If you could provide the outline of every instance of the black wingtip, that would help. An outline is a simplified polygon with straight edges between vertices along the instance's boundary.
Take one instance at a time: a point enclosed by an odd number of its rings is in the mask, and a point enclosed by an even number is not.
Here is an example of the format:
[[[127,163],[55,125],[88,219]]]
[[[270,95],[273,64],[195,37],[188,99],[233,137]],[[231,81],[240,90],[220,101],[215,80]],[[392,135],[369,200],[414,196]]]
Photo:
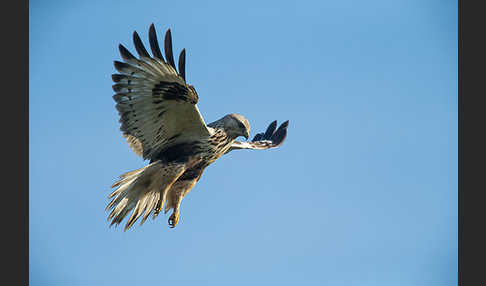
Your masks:
[[[258,141],[262,139],[263,137],[263,133],[260,133],[256,134],[254,138],[252,139],[253,143],[254,141]]]
[[[274,133],[276,129],[277,123],[276,119],[275,121],[271,122],[267,128],[263,136],[263,139],[266,140],[270,139]]]
[[[150,56],[146,49],[145,48],[137,32],[135,30],[133,33],[133,39],[136,50],[140,57],[145,57],[149,58]]]
[[[120,54],[123,59],[123,60],[128,61],[134,59],[136,59],[134,55],[130,53],[131,52],[127,49],[121,44],[118,45],[120,46],[118,46]]]
[[[285,130],[286,133],[286,128],[287,130],[289,124],[289,120],[286,121],[280,125],[276,132],[275,133],[279,131],[280,130]]]
[[[272,136],[271,141],[273,141],[276,146],[280,146],[284,141],[287,135],[287,129],[289,122],[288,120],[287,120],[279,126],[279,127]]]
[[[121,84],[117,83],[113,85],[112,86],[113,91],[117,93],[121,91],[125,85],[123,85]]]
[[[170,28],[169,28],[166,33],[164,43],[164,47],[167,63],[173,67],[175,70],[176,68],[174,61],[172,49],[172,41],[171,32]]]
[[[117,71],[122,72],[123,72],[123,70],[129,67],[130,67],[130,65],[126,63],[118,61],[115,60],[114,62],[114,66]]]
[[[112,78],[113,82],[118,82],[124,77],[120,74],[112,74]]]
[[[149,31],[149,41],[151,50],[154,57],[159,59],[165,62],[165,61],[162,55],[158,42],[155,27],[153,22],[150,26]]]
[[[185,74],[185,58],[186,56],[185,47],[181,52],[179,56],[178,65],[179,73],[181,77],[182,77],[184,81],[186,81]]]

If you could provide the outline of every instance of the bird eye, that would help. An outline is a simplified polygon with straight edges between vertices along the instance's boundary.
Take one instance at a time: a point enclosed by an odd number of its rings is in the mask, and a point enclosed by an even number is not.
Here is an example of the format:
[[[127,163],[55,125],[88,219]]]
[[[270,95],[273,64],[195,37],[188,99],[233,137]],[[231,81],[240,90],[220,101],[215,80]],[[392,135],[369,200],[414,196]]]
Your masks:
[[[238,122],[239,128],[240,128],[244,130],[246,130],[246,128],[243,123],[242,124],[239,120]]]

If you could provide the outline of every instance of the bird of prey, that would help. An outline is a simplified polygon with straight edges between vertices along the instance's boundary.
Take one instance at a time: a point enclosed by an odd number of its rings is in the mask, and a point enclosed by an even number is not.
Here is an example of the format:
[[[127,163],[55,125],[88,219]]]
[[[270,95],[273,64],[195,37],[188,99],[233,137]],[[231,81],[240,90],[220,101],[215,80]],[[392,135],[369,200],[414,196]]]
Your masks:
[[[165,214],[170,210],[174,210],[168,221],[170,227],[175,227],[179,221],[181,200],[187,195],[201,177],[204,169],[224,154],[237,149],[255,149],[259,150],[277,147],[282,144],[287,134],[288,121],[283,122],[277,129],[277,121],[272,121],[265,132],[259,133],[249,142],[250,124],[246,118],[236,113],[229,114],[210,124],[205,124],[197,106],[199,97],[194,87],[186,83],[185,64],[185,48],[180,52],[177,69],[173,58],[171,30],[167,30],[164,43],[165,59],[160,50],[153,23],[149,29],[149,40],[152,56],[148,53],[136,31],[133,34],[134,45],[139,57],[136,57],[120,44],[119,49],[123,61],[114,61],[114,66],[118,73],[112,75],[114,98],[120,118],[121,130],[131,149],[145,160],[150,160],[149,164],[142,168],[122,174],[117,182],[111,186],[116,189],[109,195],[110,202],[106,208],[110,213],[107,219],[117,226],[131,212],[124,230],[131,228],[137,219],[143,215],[140,224],[144,223],[148,216],[156,217],[163,209]],[[240,136],[245,137],[247,141],[235,141]]]

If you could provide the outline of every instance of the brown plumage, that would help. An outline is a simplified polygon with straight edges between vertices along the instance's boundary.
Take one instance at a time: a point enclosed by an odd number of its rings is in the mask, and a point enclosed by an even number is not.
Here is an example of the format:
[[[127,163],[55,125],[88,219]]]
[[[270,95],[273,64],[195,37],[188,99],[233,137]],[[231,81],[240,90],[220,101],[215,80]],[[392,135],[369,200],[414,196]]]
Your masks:
[[[186,55],[185,49],[180,53],[177,69],[173,58],[171,30],[166,31],[164,44],[165,60],[160,50],[153,23],[149,29],[149,42],[153,57],[146,50],[137,32],[133,32],[133,40],[139,59],[130,53],[123,45],[118,45],[123,62],[115,61],[114,65],[119,74],[112,74],[115,104],[120,116],[121,130],[131,149],[137,154],[150,161],[149,165],[140,169],[123,174],[117,182],[111,186],[115,189],[110,195],[111,200],[106,209],[111,211],[108,217],[112,225],[118,225],[131,212],[124,230],[130,229],[139,217],[142,225],[151,214],[154,219],[162,210],[166,213],[172,209],[172,214],[169,219],[169,225],[174,228],[179,222],[181,201],[190,191],[201,177],[204,169],[224,154],[236,149],[266,149],[278,147],[283,143],[287,133],[288,121],[284,122],[278,129],[276,121],[272,122],[264,133],[257,134],[252,141],[234,141],[237,137],[242,136],[249,139],[250,125],[247,119],[238,114],[229,114],[214,122],[206,125],[197,107],[198,95],[193,86],[186,83],[186,75],[185,71]]]

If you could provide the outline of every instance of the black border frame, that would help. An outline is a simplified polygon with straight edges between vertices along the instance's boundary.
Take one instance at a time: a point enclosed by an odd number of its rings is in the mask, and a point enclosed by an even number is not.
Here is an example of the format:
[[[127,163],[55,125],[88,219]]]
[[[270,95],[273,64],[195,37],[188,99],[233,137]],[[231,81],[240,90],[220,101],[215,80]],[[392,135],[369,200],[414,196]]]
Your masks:
[[[458,1],[458,152],[458,286],[481,285],[482,259],[482,248],[479,252],[475,247],[483,244],[486,238],[478,233],[483,229],[482,211],[483,200],[475,197],[483,191],[481,160],[484,156],[485,140],[478,137],[484,133],[484,116],[483,105],[480,101],[484,98],[484,87],[482,83],[485,72],[481,68],[485,66],[484,55],[486,48],[483,42],[485,22],[484,11],[479,5],[480,1]],[[12,9],[5,9],[2,19],[3,33],[2,49],[6,49],[3,53],[7,68],[2,71],[6,74],[7,89],[9,104],[2,114],[5,131],[2,143],[8,161],[3,164],[7,171],[3,177],[8,180],[8,187],[4,188],[6,210],[5,223],[2,236],[8,239],[4,243],[7,256],[3,256],[10,270],[3,279],[14,285],[28,285],[29,277],[29,166],[29,11],[29,1],[14,1],[9,3],[16,6]],[[9,105],[11,99],[14,105]]]
[[[486,285],[482,274],[484,266],[483,258],[484,248],[481,247],[486,240],[482,230],[484,229],[483,210],[484,201],[479,197],[486,188],[482,179],[484,170],[481,163],[484,162],[484,148],[486,144],[484,137],[484,124],[485,120],[484,101],[485,90],[484,85],[484,67],[486,63],[484,55],[486,48],[484,41],[484,28],[486,24],[484,13],[485,9],[478,5],[479,1],[464,1],[458,0],[458,285],[462,286],[477,285]]]
[[[8,5],[4,5],[3,14],[1,18],[2,24],[2,51],[3,59],[2,63],[4,67],[2,71],[4,86],[7,90],[2,92],[4,101],[2,105],[4,109],[1,113],[3,125],[2,140],[2,154],[8,159],[3,162],[2,180],[8,184],[2,186],[2,208],[4,215],[2,230],[2,237],[7,239],[2,241],[4,252],[3,259],[6,266],[2,274],[2,280],[5,285],[29,285],[29,155],[29,9],[29,1],[10,1]]]

